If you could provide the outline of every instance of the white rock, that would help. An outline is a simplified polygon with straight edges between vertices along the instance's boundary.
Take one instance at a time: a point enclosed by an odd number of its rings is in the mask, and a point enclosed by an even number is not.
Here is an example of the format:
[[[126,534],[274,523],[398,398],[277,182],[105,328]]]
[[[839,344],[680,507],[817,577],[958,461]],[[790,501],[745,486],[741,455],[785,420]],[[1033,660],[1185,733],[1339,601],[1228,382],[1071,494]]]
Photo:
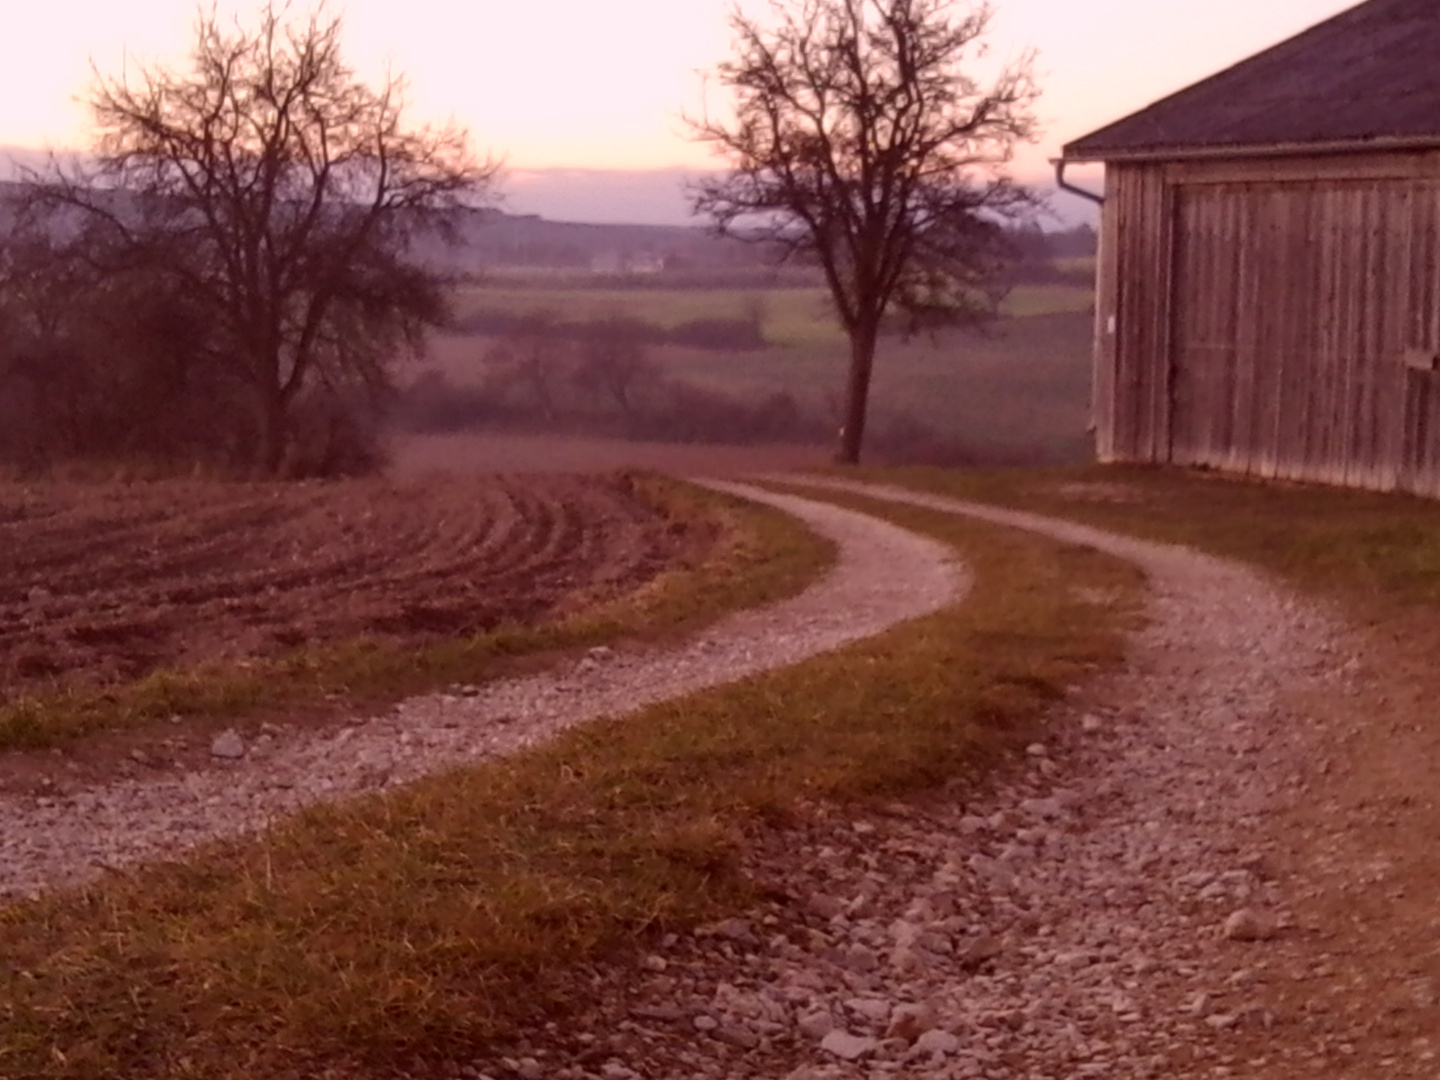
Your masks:
[[[924,1033],[915,1041],[914,1048],[918,1051],[948,1055],[955,1053],[961,1046],[960,1039],[953,1034],[942,1029],[933,1029]]]
[[[820,1009],[801,1015],[797,1022],[798,1029],[810,1039],[822,1039],[835,1029],[836,1025],[832,1014],[828,1009]]]
[[[874,1052],[879,1046],[877,1039],[855,1035],[842,1029],[835,1029],[825,1036],[821,1043],[821,1049],[846,1061],[856,1061]]]
[[[217,758],[229,760],[241,759],[245,756],[246,748],[243,739],[232,729],[227,729],[213,739],[210,748],[211,755]]]

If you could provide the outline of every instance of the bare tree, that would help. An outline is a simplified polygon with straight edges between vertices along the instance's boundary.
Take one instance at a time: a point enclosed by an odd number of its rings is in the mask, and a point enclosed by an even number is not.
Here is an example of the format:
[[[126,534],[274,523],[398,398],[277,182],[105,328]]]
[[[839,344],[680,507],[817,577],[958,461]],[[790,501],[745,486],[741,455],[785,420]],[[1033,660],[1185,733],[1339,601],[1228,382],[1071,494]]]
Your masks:
[[[564,340],[556,312],[545,310],[522,317],[512,329],[486,351],[483,362],[491,374],[488,384],[491,390],[502,395],[511,388],[519,390],[524,405],[533,407],[547,423],[555,421],[558,411],[557,396],[571,365],[572,343]]]
[[[636,417],[638,395],[659,380],[660,373],[649,357],[644,324],[628,318],[615,316],[596,324],[582,348],[578,365],[574,373],[575,383],[580,389],[608,397],[626,423],[633,422]]]
[[[104,276],[141,271],[175,292],[209,325],[208,359],[231,376],[248,419],[251,467],[272,475],[284,467],[295,405],[308,396],[374,394],[389,386],[389,365],[399,352],[420,349],[423,331],[447,316],[446,279],[415,254],[420,240],[433,231],[446,236],[456,210],[484,195],[497,169],[472,157],[464,130],[407,127],[403,118],[404,81],[393,77],[377,88],[362,83],[341,58],[341,21],[322,12],[299,18],[267,5],[253,27],[222,24],[214,11],[200,13],[188,70],[141,67],[116,78],[97,75],[90,99],[98,131],[93,164],[32,177],[28,206],[70,230],[74,248]]]
[[[966,0],[773,0],[769,24],[732,11],[733,58],[717,67],[714,78],[734,94],[734,119],[691,121],[692,134],[730,160],[730,171],[695,186],[692,201],[722,232],[775,244],[782,255],[819,263],[850,345],[849,374],[838,461],[854,464],[860,457],[877,339],[891,311],[904,312],[910,329],[976,321],[993,312],[999,300],[993,284],[1006,263],[1005,222],[1028,215],[1036,200],[1004,173],[1016,145],[1034,136],[1032,106],[1037,97],[1029,55],[1004,68],[984,87],[967,69],[982,53],[992,9]]]

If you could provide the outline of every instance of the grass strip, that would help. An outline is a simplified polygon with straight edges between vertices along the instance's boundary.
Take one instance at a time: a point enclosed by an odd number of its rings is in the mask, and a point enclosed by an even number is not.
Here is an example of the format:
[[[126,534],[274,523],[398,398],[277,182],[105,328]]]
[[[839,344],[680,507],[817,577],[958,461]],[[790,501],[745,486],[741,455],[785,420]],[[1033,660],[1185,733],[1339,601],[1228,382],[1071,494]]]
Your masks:
[[[309,646],[278,659],[157,671],[131,683],[24,695],[0,706],[0,750],[63,747],[93,732],[139,727],[179,716],[188,719],[237,720],[312,706],[349,710],[381,707],[406,696],[500,677],[519,658],[556,650],[581,648],[627,636],[657,637],[681,632],[731,611],[794,595],[833,563],[834,548],[782,512],[647,473],[632,477],[638,497],[655,507],[677,529],[699,536],[698,553],[629,594],[602,598],[579,611],[532,625],[507,625],[471,637],[414,644],[364,639]]]
[[[1206,471],[1119,466],[1081,468],[996,470],[865,469],[843,475],[1058,516],[1160,541],[1181,544],[1262,566],[1310,593],[1327,596],[1375,613],[1399,614],[1440,608],[1440,502],[1406,495],[1344,490],[1314,485],[1245,481]]]
[[[256,837],[215,844],[180,863],[144,867],[94,886],[0,909],[0,1075],[32,1078],[241,1078],[264,1080],[337,1071],[367,1076],[452,1059],[571,1007],[564,973],[578,963],[631,956],[648,936],[743,908],[750,898],[736,855],[757,830],[782,828],[797,801],[890,799],[981,779],[985,768],[1036,735],[1050,706],[1090,673],[1119,662],[1143,587],[1139,571],[1104,555],[1013,531],[906,508],[835,497],[955,545],[976,576],[965,602],[804,664],[584,727],[510,758],[429,778],[398,791],[310,810]]]

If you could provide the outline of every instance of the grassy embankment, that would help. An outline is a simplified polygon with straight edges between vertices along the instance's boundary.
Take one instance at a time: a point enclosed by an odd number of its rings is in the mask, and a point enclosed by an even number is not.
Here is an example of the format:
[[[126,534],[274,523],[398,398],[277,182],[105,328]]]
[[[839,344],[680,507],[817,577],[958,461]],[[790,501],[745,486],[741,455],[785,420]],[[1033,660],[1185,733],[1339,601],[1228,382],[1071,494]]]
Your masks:
[[[1033,285],[1016,288],[1006,302],[1003,319],[986,333],[945,332],[935,337],[881,339],[871,399],[876,425],[922,423],[942,438],[958,440],[994,458],[1058,462],[1083,458],[1088,420],[1092,290],[1068,285]],[[816,288],[735,289],[583,288],[532,281],[520,285],[499,280],[466,289],[457,302],[458,315],[549,311],[568,324],[619,316],[667,328],[700,318],[747,319],[758,306],[766,347],[754,350],[720,351],[665,345],[651,351],[664,372],[710,390],[754,401],[783,390],[816,415],[829,415],[842,394],[847,345],[823,290]],[[482,371],[480,360],[493,338],[449,334],[436,340],[432,358],[437,367],[459,384],[473,383]]]
[[[367,640],[331,642],[304,647],[276,660],[157,671],[131,683],[22,695],[0,703],[0,750],[63,747],[93,732],[140,728],[178,716],[190,721],[258,720],[290,710],[322,708],[339,712],[379,708],[406,696],[499,677],[527,658],[590,646],[622,636],[675,634],[725,612],[794,594],[830,563],[834,550],[779,511],[647,475],[636,479],[637,492],[674,524],[702,538],[694,555],[632,593],[617,597],[574,616],[530,626],[505,626],[471,637],[414,645]]]
[[[375,1075],[416,1058],[442,1060],[566,1009],[566,966],[603,957],[623,963],[656,934],[742,908],[751,900],[735,854],[757,830],[782,828],[798,799],[848,801],[897,798],[970,777],[1034,735],[1050,704],[1093,671],[1117,663],[1142,585],[1134,569],[1083,549],[922,511],[876,504],[876,512],[956,546],[976,575],[965,602],[804,664],[570,732],[545,747],[356,801],[309,811],[257,838],[218,844],[177,865],[142,868],[86,889],[0,911],[6,949],[0,973],[0,1075],[55,1078],[275,1077],[318,1073],[325,1065]]]
[[[1182,544],[1261,566],[1306,592],[1334,600],[1365,621],[1430,622],[1440,634],[1440,548],[1440,502],[1401,495],[1341,490],[1310,485],[1244,482],[1215,473],[1134,467],[1090,467],[1073,469],[964,471],[929,469],[861,469],[857,477],[906,485],[939,493],[1068,518],[1161,541]]]

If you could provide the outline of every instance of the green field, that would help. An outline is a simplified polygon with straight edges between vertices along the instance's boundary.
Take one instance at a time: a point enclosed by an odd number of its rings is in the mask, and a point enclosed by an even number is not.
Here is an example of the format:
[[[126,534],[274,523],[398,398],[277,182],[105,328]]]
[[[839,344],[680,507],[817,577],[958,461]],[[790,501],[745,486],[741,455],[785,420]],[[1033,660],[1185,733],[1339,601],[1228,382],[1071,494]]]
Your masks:
[[[843,344],[843,334],[829,302],[828,292],[821,287],[756,289],[589,288],[565,284],[547,288],[534,280],[521,285],[502,281],[463,287],[456,300],[456,314],[461,321],[473,315],[551,313],[561,323],[579,323],[615,317],[629,318],[669,329],[691,320],[715,318],[748,319],[758,309],[768,340],[777,345]],[[1088,312],[1092,303],[1091,290],[1067,285],[1036,285],[1016,288],[1005,301],[1001,311],[1009,317]]]
[[[924,426],[940,439],[973,447],[982,460],[1050,462],[1082,461],[1088,454],[1089,384],[1093,294],[1089,289],[1064,285],[1017,287],[1004,302],[1004,318],[983,332],[951,331],[911,338],[888,337],[880,344],[872,395],[872,431]],[[548,312],[561,324],[580,324],[618,316],[668,329],[699,319],[759,320],[767,346],[756,350],[722,351],[669,345],[652,347],[650,356],[665,374],[717,392],[755,400],[783,390],[816,416],[838,418],[848,356],[846,340],[821,287],[696,289],[585,287],[568,280],[549,287],[539,280],[499,281],[467,286],[456,300],[458,318]],[[436,340],[431,362],[457,383],[474,384],[484,377],[483,355],[494,339],[478,335],[448,335]]]

